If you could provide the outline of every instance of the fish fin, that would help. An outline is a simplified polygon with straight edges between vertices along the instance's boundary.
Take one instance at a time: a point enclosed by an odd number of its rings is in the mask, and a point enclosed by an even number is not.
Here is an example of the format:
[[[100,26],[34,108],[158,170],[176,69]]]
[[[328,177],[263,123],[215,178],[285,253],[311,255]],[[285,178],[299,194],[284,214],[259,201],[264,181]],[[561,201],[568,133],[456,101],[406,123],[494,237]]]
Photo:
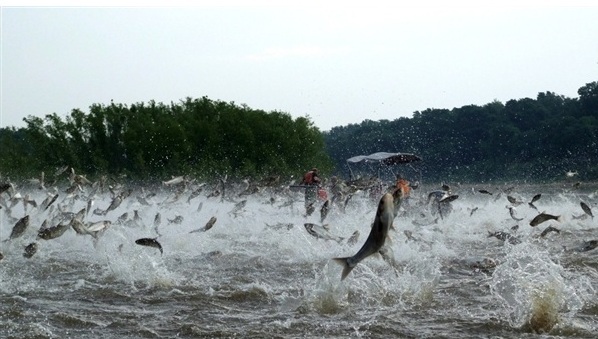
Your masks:
[[[556,220],[556,221],[561,222],[563,221],[563,216],[561,215],[559,215]]]
[[[343,258],[333,258],[334,261],[342,265],[343,267],[343,269],[341,277],[341,281],[345,279],[350,272],[351,272],[354,267],[351,267],[348,262],[348,259],[350,259],[350,257],[345,257]]]

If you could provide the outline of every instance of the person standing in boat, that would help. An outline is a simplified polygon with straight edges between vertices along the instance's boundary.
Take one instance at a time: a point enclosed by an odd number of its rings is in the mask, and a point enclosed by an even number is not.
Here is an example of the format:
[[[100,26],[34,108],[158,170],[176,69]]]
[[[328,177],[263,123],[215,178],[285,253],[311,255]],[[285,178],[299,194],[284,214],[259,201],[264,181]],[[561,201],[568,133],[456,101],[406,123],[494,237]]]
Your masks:
[[[309,171],[304,174],[301,184],[306,186],[305,191],[305,206],[306,208],[315,202],[317,198],[319,185],[321,184],[321,180],[318,174],[319,174],[318,169],[314,167]]]
[[[401,191],[402,199],[402,203],[406,206],[410,205],[409,204],[411,189],[416,189],[418,186],[416,181],[416,185],[413,185],[400,174],[395,175],[397,180],[396,179],[395,189],[397,189]]]

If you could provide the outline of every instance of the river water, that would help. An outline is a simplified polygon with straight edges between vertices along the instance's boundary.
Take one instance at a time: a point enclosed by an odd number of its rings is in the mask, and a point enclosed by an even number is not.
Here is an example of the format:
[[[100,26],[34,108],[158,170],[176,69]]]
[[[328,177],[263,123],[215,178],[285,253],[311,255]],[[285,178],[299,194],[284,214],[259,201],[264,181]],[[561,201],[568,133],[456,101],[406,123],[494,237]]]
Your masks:
[[[598,331],[598,249],[581,251],[584,242],[598,238],[598,218],[575,219],[584,214],[579,202],[584,201],[597,213],[598,187],[585,186],[575,189],[568,184],[546,186],[516,185],[509,194],[524,202],[513,210],[519,222],[510,216],[505,192],[499,195],[507,186],[454,186],[453,212],[440,220],[416,202],[436,187],[424,187],[414,190],[410,205],[401,207],[406,213],[396,217],[387,245],[390,261],[377,254],[365,259],[341,282],[341,266],[330,259],[354,255],[366,240],[378,203],[359,191],[348,202],[345,213],[335,206],[324,220],[330,230],[318,229],[321,234],[339,241],[316,238],[304,229],[304,222],[320,224],[319,202],[312,216],[306,216],[301,192],[279,192],[266,188],[257,193],[239,196],[240,189],[228,188],[225,198],[208,196],[216,187],[206,186],[200,195],[187,201],[197,184],[193,184],[176,200],[177,187],[163,186],[153,189],[157,195],[147,198],[149,206],[142,204],[136,197],[146,197],[150,187],[132,187],[132,194],[107,215],[87,214],[85,222],[108,220],[113,224],[95,240],[89,235],[78,235],[71,229],[55,240],[35,239],[42,222],[59,214],[55,207],[42,212],[40,205],[47,192],[30,187],[16,188],[20,195],[36,200],[38,208],[19,202],[9,210],[5,205],[0,212],[0,240],[8,239],[17,220],[27,214],[31,223],[22,236],[0,243],[0,247],[0,338],[142,338],[257,337],[261,338],[322,337],[487,338],[492,337],[533,338],[537,337],[596,338]],[[113,197],[107,189],[91,195],[89,186],[75,198],[68,197],[61,186],[56,205],[74,213],[85,207],[89,197],[94,199],[93,209],[107,210]],[[561,221],[549,220],[533,228],[528,223],[539,213],[527,204],[537,192],[543,195],[535,204],[540,212],[561,216]],[[158,241],[165,251],[135,244],[136,239],[157,237],[153,222],[157,213],[161,216]],[[487,235],[497,231],[509,232],[520,241],[511,243]],[[30,258],[23,257],[24,247],[35,241],[39,250]],[[189,232],[203,227],[212,216],[217,218],[215,225],[205,232]],[[560,230],[540,238],[540,233],[550,225]],[[352,246],[346,240],[357,230],[361,235]],[[248,200],[238,212],[231,213],[237,201]],[[129,217],[123,222],[116,221],[126,211]],[[479,193],[477,189],[488,189],[493,195]],[[1,195],[6,204],[10,204],[6,191]],[[132,218],[136,209],[139,219]]]

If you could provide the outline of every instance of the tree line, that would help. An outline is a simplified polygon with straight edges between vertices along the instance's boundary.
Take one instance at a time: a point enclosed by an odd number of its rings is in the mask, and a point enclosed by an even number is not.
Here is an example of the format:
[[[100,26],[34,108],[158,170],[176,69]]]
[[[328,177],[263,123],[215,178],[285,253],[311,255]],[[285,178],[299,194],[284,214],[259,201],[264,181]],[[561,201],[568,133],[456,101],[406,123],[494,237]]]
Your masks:
[[[38,177],[41,171],[52,174],[58,167],[71,166],[78,172],[92,176],[104,175],[125,176],[133,180],[146,180],[184,174],[199,178],[219,178],[224,176],[260,178],[273,175],[296,176],[318,164],[326,171],[332,171],[332,163],[325,151],[323,136],[307,116],[294,119],[287,113],[257,110],[232,102],[214,101],[202,96],[199,100],[190,98],[169,105],[153,102],[128,105],[111,103],[107,105],[93,104],[86,113],[76,108],[63,119],[55,113],[47,115],[43,118],[32,116],[25,118],[26,127],[17,129],[13,127],[0,129],[0,174],[13,178],[25,178]]]
[[[412,118],[401,117],[392,121],[386,120],[374,121],[366,120],[358,124],[336,127],[324,134],[327,152],[335,162],[336,167],[343,175],[348,176],[347,159],[354,155],[369,154],[380,151],[414,153],[424,158],[421,165],[424,177],[432,180],[482,182],[519,180],[533,182],[553,181],[563,178],[566,171],[576,171],[583,180],[598,180],[598,82],[591,82],[578,89],[579,98],[569,98],[550,92],[540,92],[535,99],[529,98],[508,101],[504,104],[496,101],[481,106],[471,105],[450,109],[429,109],[415,112]]]
[[[346,160],[353,156],[383,151],[415,153],[424,159],[419,166],[427,180],[485,182],[519,180],[538,182],[562,177],[566,171],[578,171],[581,180],[596,180],[598,176],[598,82],[591,82],[578,89],[579,98],[569,98],[550,92],[540,92],[536,98],[513,99],[503,103],[496,101],[481,106],[471,105],[450,109],[429,109],[415,112],[412,117],[400,117],[394,120],[365,121],[321,132],[308,117],[293,118],[285,112],[266,112],[230,102],[188,98],[177,103],[137,103],[129,106],[121,104],[93,104],[87,113],[75,108],[64,119],[55,113],[40,117],[30,116],[25,118],[26,128],[0,127],[0,175],[16,179],[36,178],[42,170],[48,173],[66,165],[88,175],[103,175],[124,176],[136,180],[148,180],[183,174],[205,179],[225,176],[257,178],[274,175],[299,177],[307,170],[315,166],[325,175],[335,174],[349,179]]]

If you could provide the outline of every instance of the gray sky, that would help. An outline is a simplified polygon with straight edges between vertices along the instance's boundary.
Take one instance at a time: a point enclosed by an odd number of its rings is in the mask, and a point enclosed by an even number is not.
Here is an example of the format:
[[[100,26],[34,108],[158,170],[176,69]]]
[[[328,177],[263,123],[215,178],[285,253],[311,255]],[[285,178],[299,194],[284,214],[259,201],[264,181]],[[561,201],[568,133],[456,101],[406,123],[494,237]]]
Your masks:
[[[429,108],[450,108],[528,97],[535,98],[538,92],[550,91],[576,98],[578,88],[598,79],[598,7],[580,6],[591,1],[504,1],[498,6],[474,7],[475,2],[461,1],[450,7],[434,1],[425,2],[421,7],[408,6],[401,2],[385,7],[372,0],[366,8],[332,1],[325,6],[309,1],[303,6],[276,6],[263,1],[254,6],[242,6],[232,1],[219,6],[206,3],[193,7],[80,8],[2,7],[1,72],[1,104],[0,127],[25,125],[22,119],[28,115],[43,116],[53,113],[66,117],[74,107],[87,112],[91,103],[109,104],[111,100],[128,105],[153,100],[166,103],[205,96],[213,100],[233,101],[256,109],[284,111],[295,117],[308,116],[322,130],[365,120],[396,119]]]

